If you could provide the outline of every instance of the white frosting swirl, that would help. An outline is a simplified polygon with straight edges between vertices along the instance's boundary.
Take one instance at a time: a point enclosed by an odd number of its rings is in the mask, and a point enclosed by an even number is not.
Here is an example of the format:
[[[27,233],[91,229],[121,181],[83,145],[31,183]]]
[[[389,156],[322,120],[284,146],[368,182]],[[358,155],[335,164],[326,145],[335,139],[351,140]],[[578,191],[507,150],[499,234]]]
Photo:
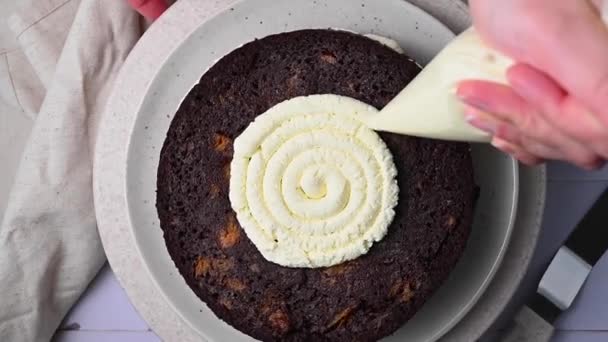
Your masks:
[[[240,223],[250,239],[267,260],[289,267],[321,267],[334,265],[366,253],[374,242],[383,238],[394,216],[394,208],[398,199],[397,173],[389,149],[376,133],[357,120],[357,116],[378,112],[375,108],[351,98],[334,95],[315,95],[290,99],[275,106],[256,118],[234,142],[234,156],[231,164],[230,201]]]

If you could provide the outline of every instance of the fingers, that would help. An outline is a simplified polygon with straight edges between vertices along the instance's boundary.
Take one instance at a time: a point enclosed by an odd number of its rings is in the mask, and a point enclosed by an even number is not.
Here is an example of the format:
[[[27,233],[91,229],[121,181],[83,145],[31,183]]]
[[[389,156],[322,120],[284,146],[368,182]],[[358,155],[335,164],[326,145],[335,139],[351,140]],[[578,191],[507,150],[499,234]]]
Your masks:
[[[544,144],[533,138],[528,137],[512,124],[503,120],[497,116],[482,111],[474,107],[467,106],[466,111],[467,121],[472,125],[493,135],[492,145],[504,152],[511,154],[519,160],[529,165],[535,165],[547,159],[562,159],[563,153],[554,147]]]
[[[602,0],[591,0],[591,2],[594,7],[598,13],[599,14],[601,14],[602,10],[602,8],[604,1]]]
[[[548,112],[557,112],[559,109],[559,104],[566,95],[565,91],[546,74],[524,63],[518,63],[507,69],[507,78],[512,89],[525,100],[538,106],[539,109]]]
[[[608,57],[608,24],[603,22],[599,12],[600,1],[515,0],[504,1],[470,0],[475,26],[486,42],[514,59],[528,64],[544,72],[571,96],[577,99],[596,115],[603,124],[608,127]],[[512,26],[514,17],[517,24]]]
[[[466,119],[472,125],[493,135],[493,145],[502,150],[513,155],[521,161],[527,164],[535,164],[545,159],[554,159],[567,160],[585,168],[597,168],[603,160],[600,156],[591,149],[566,134],[554,126],[539,113],[538,107],[532,105],[508,86],[482,81],[467,81],[461,83],[456,94],[467,104],[466,111]],[[544,102],[544,108],[551,108],[552,103],[545,98],[558,97],[562,95],[559,88],[553,89],[549,86],[549,94],[539,95]]]
[[[537,165],[545,161],[544,160],[532,154],[520,146],[507,141],[500,138],[494,137],[492,140],[492,145],[498,149],[506,153],[511,155],[518,160],[523,163],[527,165],[532,166]]]
[[[507,77],[514,91],[534,107],[539,109],[538,111],[547,121],[552,123],[556,128],[575,140],[587,142],[589,147],[604,158],[608,159],[608,130],[599,119],[583,106],[579,101],[568,95],[552,80],[545,74],[525,64],[518,64],[508,70]]]
[[[467,119],[473,125],[488,118],[490,114],[492,118],[491,123],[484,123],[495,130],[489,133],[496,135],[516,143],[521,143],[518,141],[514,141],[514,136],[507,136],[512,130],[508,129],[509,126],[517,128],[517,132],[534,139],[544,145],[551,146],[554,141],[553,133],[554,129],[541,117],[536,113],[536,109],[532,107],[509,87],[504,85],[483,81],[467,81],[462,83],[458,89],[457,94],[464,102],[477,109],[467,108]],[[480,115],[484,111],[487,115]]]
[[[522,121],[522,117],[516,118],[510,115],[523,115],[527,110],[525,101],[510,88],[510,87],[492,82],[486,81],[464,81],[459,84],[457,91],[457,96],[465,102],[481,110],[494,113],[498,115],[502,113],[508,113],[513,110],[515,113],[502,118],[505,120]]]
[[[129,5],[147,19],[153,20],[157,19],[168,7],[166,0],[128,0]]]
[[[608,129],[600,122],[598,117],[593,114],[577,100],[569,96],[562,103],[561,108],[564,119],[562,121],[563,130],[569,134],[583,141],[587,142],[588,146],[605,159],[608,159]],[[573,124],[568,125],[568,122]]]
[[[513,150],[522,149],[531,154],[548,158],[557,150],[560,154],[559,159],[565,159],[587,168],[594,168],[608,158],[608,57],[608,27],[600,17],[601,8],[608,6],[608,1],[593,0],[589,1],[520,0],[502,1],[470,0],[475,26],[485,42],[516,60],[527,64],[517,65],[510,70],[507,76],[512,87],[499,88],[478,83],[463,86],[470,96],[470,104],[487,113],[469,122],[477,127],[493,131],[494,136],[510,143]],[[517,18],[517,25],[512,25],[513,18]]]

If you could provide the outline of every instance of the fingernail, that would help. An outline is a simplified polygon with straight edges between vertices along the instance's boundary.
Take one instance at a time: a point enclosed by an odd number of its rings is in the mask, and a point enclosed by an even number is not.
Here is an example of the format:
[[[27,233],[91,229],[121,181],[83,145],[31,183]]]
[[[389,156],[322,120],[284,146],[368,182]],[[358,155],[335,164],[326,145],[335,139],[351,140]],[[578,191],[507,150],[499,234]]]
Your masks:
[[[493,135],[496,131],[496,124],[489,120],[485,120],[480,117],[471,111],[466,109],[464,118],[470,125],[476,128]]]
[[[467,94],[457,93],[458,98],[463,102],[468,105],[476,108],[483,111],[491,111],[488,104],[483,100],[477,97]]]
[[[521,153],[521,150],[517,148],[517,146],[510,142],[506,140],[500,138],[494,137],[491,142],[491,145],[495,147],[497,149],[505,153],[510,155],[519,160],[524,159]]]
[[[507,153],[511,154],[515,152],[511,145],[502,139],[495,138],[491,140],[491,145],[500,150],[506,153]]]

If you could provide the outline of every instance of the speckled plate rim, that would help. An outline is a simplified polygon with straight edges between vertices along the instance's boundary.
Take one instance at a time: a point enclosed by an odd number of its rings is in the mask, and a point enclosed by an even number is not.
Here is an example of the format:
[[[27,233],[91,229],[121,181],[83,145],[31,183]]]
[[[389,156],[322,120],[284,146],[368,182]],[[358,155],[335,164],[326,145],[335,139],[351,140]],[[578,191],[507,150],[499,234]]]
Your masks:
[[[128,215],[124,193],[116,190],[125,189],[125,169],[114,165],[117,154],[126,154],[126,149],[134,118],[127,113],[136,113],[147,88],[153,78],[155,66],[161,65],[169,55],[200,23],[230,5],[230,1],[211,2],[202,4],[189,0],[182,0],[157,22],[150,29],[138,44],[129,58],[117,80],[121,92],[115,91],[108,103],[108,110],[104,118],[95,156],[94,184],[96,209],[101,235],[110,263],[137,309],[159,335],[168,340],[200,340],[199,335],[183,322],[166,303],[147,275],[137,252],[133,249],[134,243],[133,238],[129,233],[129,222],[124,220]],[[507,266],[511,266],[499,287],[495,286],[497,280],[493,281],[486,293],[464,320],[443,338],[449,340],[471,340],[477,338],[497,316],[523,276],[537,238],[544,199],[545,169],[521,169],[521,193],[515,230],[526,236],[523,244],[521,238],[514,236],[501,269],[494,278],[500,278]],[[457,31],[465,27],[468,21],[462,5],[453,1],[434,1],[430,4],[418,1],[417,5],[432,13]],[[158,47],[158,41],[163,41],[163,47]],[[508,262],[514,258],[518,260],[514,264]],[[482,317],[475,314],[483,310]],[[524,230],[518,228],[526,225]]]

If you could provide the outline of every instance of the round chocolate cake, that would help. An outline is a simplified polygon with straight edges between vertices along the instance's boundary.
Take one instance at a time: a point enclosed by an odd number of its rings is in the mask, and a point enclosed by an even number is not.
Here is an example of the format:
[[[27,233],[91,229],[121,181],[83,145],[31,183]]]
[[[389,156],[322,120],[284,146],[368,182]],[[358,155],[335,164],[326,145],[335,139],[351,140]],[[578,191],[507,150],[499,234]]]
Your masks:
[[[233,141],[259,115],[278,103],[294,97],[316,94],[337,94],[360,100],[381,109],[419,72],[419,67],[406,56],[368,38],[347,32],[324,30],[304,30],[270,36],[244,45],[218,61],[200,80],[183,101],[172,122],[161,152],[157,188],[157,208],[168,251],[186,282],[217,316],[244,333],[263,341],[375,341],[394,332],[415,314],[448,276],[464,250],[471,226],[475,191],[470,150],[467,144],[421,139],[385,133],[379,133],[390,150],[398,172],[399,198],[395,216],[386,236],[361,257],[327,268],[288,268],[267,261],[248,238],[236,219],[228,197]]]

